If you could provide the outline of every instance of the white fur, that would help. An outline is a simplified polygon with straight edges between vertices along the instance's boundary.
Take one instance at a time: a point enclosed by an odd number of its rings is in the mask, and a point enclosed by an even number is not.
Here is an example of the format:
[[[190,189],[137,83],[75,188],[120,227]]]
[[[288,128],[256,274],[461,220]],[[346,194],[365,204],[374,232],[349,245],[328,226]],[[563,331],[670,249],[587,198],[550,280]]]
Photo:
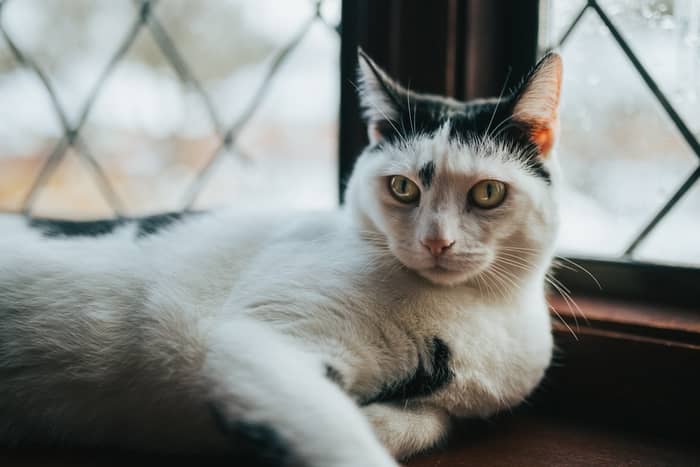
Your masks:
[[[540,381],[549,362],[553,345],[543,287],[557,229],[557,208],[553,191],[507,155],[508,148],[494,144],[470,145],[448,141],[446,130],[408,142],[403,148],[364,152],[358,161],[347,191],[347,205],[333,213],[251,217],[222,212],[191,218],[159,235],[136,240],[134,228],[126,225],[113,235],[91,239],[47,239],[26,228],[19,216],[0,217],[0,441],[11,442],[28,439],[171,450],[224,449],[233,441],[217,429],[210,411],[212,407],[226,418],[272,427],[303,466],[396,466],[379,441],[395,456],[404,457],[431,446],[445,436],[450,416],[485,416],[520,403]],[[377,403],[359,407],[357,403],[375,394],[388,382],[401,380],[415,368],[425,339],[438,336],[450,346],[453,380],[444,388],[401,407]],[[437,166],[433,188],[424,192],[420,207],[401,206],[387,193],[386,176],[400,174],[415,180],[418,168],[430,158]],[[496,177],[509,184],[508,201],[491,213],[465,210],[466,193],[478,180]],[[420,246],[419,238],[431,229],[449,233],[457,241],[444,258],[436,260]],[[326,364],[341,372],[343,390],[324,376]],[[556,177],[555,162],[551,156],[546,165]],[[444,261],[442,269],[434,270],[434,261]]]

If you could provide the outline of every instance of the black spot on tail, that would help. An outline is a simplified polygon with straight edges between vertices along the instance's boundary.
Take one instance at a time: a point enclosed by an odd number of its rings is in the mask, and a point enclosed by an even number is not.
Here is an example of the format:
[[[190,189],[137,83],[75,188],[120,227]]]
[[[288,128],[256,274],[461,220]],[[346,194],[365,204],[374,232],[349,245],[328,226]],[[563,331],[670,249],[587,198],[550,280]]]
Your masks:
[[[74,221],[47,219],[36,218],[29,220],[28,224],[30,228],[39,230],[44,237],[52,238],[61,237],[97,237],[110,234],[121,226],[125,225],[128,221],[121,219],[102,220],[92,221]]]
[[[137,220],[137,238],[141,238],[156,234],[189,216],[198,213],[192,212],[183,213],[177,212],[179,213],[167,213],[141,218]]]
[[[401,380],[386,384],[379,393],[368,400],[363,405],[379,402],[397,402],[409,399],[428,396],[450,383],[455,375],[449,367],[450,355],[450,350],[446,343],[438,337],[433,337],[429,344],[428,366],[424,363],[424,359],[419,359],[419,364],[411,375]]]
[[[434,174],[435,170],[435,164],[433,161],[429,161],[419,170],[418,174],[422,184],[426,189],[430,188]]]
[[[301,465],[295,459],[290,449],[273,428],[263,423],[229,419],[213,404],[209,405],[217,428],[232,441],[232,448],[237,462],[233,465],[241,465],[261,467],[296,467]]]
[[[105,236],[113,233],[123,226],[136,225],[136,238],[142,238],[159,233],[176,223],[181,222],[192,216],[202,214],[202,212],[188,211],[189,212],[167,213],[144,217],[110,219],[106,220],[84,221],[76,221],[40,218],[33,218],[28,221],[29,228],[38,229],[45,238],[96,237]]]

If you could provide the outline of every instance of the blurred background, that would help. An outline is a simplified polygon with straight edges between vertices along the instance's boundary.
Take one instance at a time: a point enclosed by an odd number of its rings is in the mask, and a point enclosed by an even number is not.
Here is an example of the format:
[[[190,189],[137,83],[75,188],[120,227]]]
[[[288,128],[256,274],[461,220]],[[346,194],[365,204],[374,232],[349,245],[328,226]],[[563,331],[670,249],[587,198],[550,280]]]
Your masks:
[[[564,219],[560,245],[563,251],[608,257],[618,255],[639,231],[698,166],[698,159],[622,51],[598,15],[590,8],[583,15],[562,47],[565,65],[561,119],[560,158],[567,180],[562,213]],[[617,0],[599,2],[636,55],[696,137],[700,136],[700,2],[693,0]],[[700,264],[700,184],[696,183],[639,247],[635,257],[648,261]],[[555,46],[585,4],[585,0],[550,0],[541,2],[540,47]]]
[[[335,28],[340,19],[340,0],[324,0],[316,17],[316,4],[307,0],[169,0],[151,3],[147,23],[139,23],[142,3],[124,0],[5,0],[1,18],[6,37],[0,37],[0,210],[21,210],[25,203],[33,216],[92,218],[113,216],[115,206],[123,216],[179,210],[191,201],[195,208],[227,204],[260,208],[329,208],[337,204],[337,132],[340,38]],[[79,122],[91,92],[97,91],[80,132],[81,147],[70,147],[34,192],[34,182],[65,133],[43,82],[13,54],[8,39],[45,74],[71,128]],[[249,116],[237,129],[234,144],[217,153],[224,132]],[[277,58],[290,46],[257,103],[254,98]],[[114,194],[107,193],[81,148],[98,164]],[[199,173],[217,158],[195,195],[188,193]],[[126,44],[126,49],[101,82],[110,61]]]
[[[229,205],[258,209],[330,209],[338,204],[338,122],[341,85],[340,48],[341,0],[273,0],[162,0],[158,3],[121,0],[0,0],[0,211],[22,211],[35,216],[87,219]],[[616,258],[697,167],[698,159],[593,9],[587,9],[560,48],[565,60],[560,158],[566,177],[560,250],[564,254]],[[600,4],[691,131],[700,136],[700,2],[692,0],[600,0]],[[635,251],[635,258],[656,263],[700,265],[700,187],[691,188]],[[538,44],[541,52],[558,44],[584,6],[586,0],[540,0]]]

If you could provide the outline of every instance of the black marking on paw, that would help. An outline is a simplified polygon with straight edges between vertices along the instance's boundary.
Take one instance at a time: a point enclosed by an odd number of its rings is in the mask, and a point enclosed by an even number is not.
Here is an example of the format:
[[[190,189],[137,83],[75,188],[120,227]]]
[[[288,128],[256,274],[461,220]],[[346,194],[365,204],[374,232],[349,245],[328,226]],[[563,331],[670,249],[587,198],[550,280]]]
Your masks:
[[[237,461],[242,465],[253,465],[261,467],[293,467],[298,465],[288,446],[274,429],[264,423],[230,419],[223,414],[214,404],[209,404],[217,429],[230,438]]]
[[[128,221],[121,219],[102,220],[90,221],[75,221],[35,218],[28,221],[28,226],[33,229],[38,229],[44,237],[50,238],[71,237],[97,237],[107,235],[112,233],[119,227],[125,225]]]
[[[337,384],[339,387],[344,388],[344,380],[343,376],[337,369],[327,363],[325,366],[325,376],[331,381]]]
[[[435,165],[434,161],[429,161],[418,171],[418,175],[420,179],[423,186],[427,189],[431,186],[435,170]]]
[[[449,384],[455,376],[449,366],[450,360],[450,350],[446,343],[438,337],[434,337],[428,342],[429,351],[428,358],[429,364],[425,364],[423,359],[419,359],[419,363],[412,374],[403,379],[385,385],[379,393],[362,404],[366,405],[377,402],[395,402],[428,396]]]

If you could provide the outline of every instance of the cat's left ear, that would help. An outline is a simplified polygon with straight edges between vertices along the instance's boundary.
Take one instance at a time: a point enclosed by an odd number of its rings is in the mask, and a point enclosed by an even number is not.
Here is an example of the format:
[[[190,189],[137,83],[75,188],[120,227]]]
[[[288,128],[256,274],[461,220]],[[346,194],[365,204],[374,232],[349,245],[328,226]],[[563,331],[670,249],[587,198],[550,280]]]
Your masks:
[[[376,143],[387,137],[390,132],[396,131],[397,124],[400,120],[403,110],[402,102],[406,99],[406,90],[388,76],[362,49],[358,49],[358,87],[360,102],[364,118],[367,124],[368,136],[371,143]]]
[[[538,149],[541,158],[546,158],[553,147],[558,133],[558,114],[562,77],[562,60],[559,54],[549,53],[541,59],[528,76],[515,96],[515,100],[512,112],[512,120],[521,124],[526,132],[529,139]]]

